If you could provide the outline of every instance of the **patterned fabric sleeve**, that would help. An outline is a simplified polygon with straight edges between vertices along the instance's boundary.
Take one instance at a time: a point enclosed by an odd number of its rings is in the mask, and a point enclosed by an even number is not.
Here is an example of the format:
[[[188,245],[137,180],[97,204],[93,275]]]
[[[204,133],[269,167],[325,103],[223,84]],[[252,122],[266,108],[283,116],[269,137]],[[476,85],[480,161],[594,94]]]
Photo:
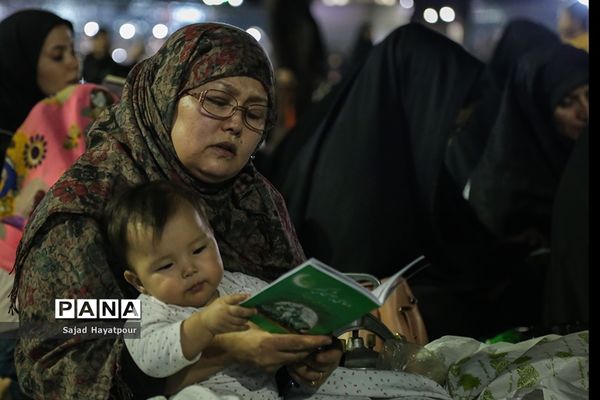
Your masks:
[[[268,285],[268,283],[258,278],[243,273],[237,272],[224,271],[223,278],[219,286],[220,295],[226,295],[238,293],[247,293],[252,295],[256,293],[266,286]]]
[[[58,221],[43,235],[39,235],[24,263],[23,278],[19,283],[19,297],[21,332],[15,351],[15,359],[21,385],[26,393],[34,398],[55,399],[107,399],[111,390],[123,346],[122,342],[114,339],[100,339],[92,340],[78,336],[63,338],[52,337],[50,328],[58,325],[54,319],[54,298],[114,298],[123,297],[107,264],[101,237],[96,223],[91,219],[71,216],[70,220]]]

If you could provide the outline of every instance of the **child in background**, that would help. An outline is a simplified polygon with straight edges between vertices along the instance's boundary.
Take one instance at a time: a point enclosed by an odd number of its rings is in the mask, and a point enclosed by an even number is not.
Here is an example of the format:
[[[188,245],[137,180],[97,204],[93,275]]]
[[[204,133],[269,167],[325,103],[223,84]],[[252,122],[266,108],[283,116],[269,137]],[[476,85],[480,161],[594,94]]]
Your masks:
[[[125,344],[133,359],[141,370],[152,377],[167,377],[198,361],[203,351],[217,334],[249,329],[248,320],[257,310],[238,306],[240,302],[248,297],[247,293],[255,292],[267,284],[263,281],[243,274],[224,271],[218,247],[198,196],[182,187],[166,181],[155,181],[128,188],[112,199],[105,209],[105,228],[114,261],[124,268],[123,275],[126,281],[138,290],[142,306],[141,335],[140,339],[125,339]],[[244,370],[236,366],[214,375],[197,385],[188,386],[172,398],[212,398],[279,399],[274,377],[261,372]]]

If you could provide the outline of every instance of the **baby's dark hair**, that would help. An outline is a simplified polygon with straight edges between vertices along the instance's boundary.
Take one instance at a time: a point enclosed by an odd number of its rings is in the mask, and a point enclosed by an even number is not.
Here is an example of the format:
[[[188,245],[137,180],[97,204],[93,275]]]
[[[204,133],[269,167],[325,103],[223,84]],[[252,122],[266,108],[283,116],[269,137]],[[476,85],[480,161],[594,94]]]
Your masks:
[[[211,229],[202,201],[199,196],[182,186],[169,181],[157,181],[147,182],[134,186],[128,187],[114,195],[104,208],[103,222],[110,260],[118,265],[124,270],[129,269],[126,255],[130,244],[128,240],[128,227],[132,224],[139,224],[144,227],[152,228],[154,242],[159,240],[169,218],[173,216],[182,203],[187,202],[196,210],[208,228]]]

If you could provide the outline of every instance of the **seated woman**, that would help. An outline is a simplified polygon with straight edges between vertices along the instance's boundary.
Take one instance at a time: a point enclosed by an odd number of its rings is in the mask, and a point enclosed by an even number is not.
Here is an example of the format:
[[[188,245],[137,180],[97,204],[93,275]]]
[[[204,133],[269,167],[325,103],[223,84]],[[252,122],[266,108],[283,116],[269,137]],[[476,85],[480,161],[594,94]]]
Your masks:
[[[77,82],[79,63],[73,51],[72,23],[46,10],[31,9],[15,12],[0,22],[0,46],[2,53],[0,60],[0,129],[4,138],[11,136],[12,141],[7,149],[9,160],[5,163],[5,150],[1,150],[0,215],[2,222],[0,229],[0,268],[11,270],[24,221],[32,208],[33,199],[38,189],[28,188],[31,181],[44,182],[38,185],[44,192],[83,151],[81,132],[92,118],[77,113],[77,107],[91,104],[90,89],[85,93],[77,94],[70,99],[72,88],[57,96],[58,92]],[[37,104],[37,110],[33,111],[34,106],[48,96],[56,96],[41,105]],[[17,194],[22,192],[25,199],[15,200]],[[17,138],[12,138],[20,126],[22,130]],[[28,116],[27,126],[22,125]]]
[[[48,11],[39,9],[28,9],[15,12],[0,22],[0,131],[5,136],[12,136],[25,119],[35,104],[44,98],[55,94],[66,86],[77,82],[79,75],[79,62],[73,51],[73,28],[72,23]],[[4,148],[0,146],[0,156],[4,155]],[[0,164],[5,162],[2,156]]]
[[[543,284],[554,250],[562,247],[561,243],[551,243],[554,201],[559,183],[575,142],[587,126],[589,116],[588,93],[588,53],[561,43],[533,51],[522,57],[510,77],[498,115],[492,126],[490,137],[480,161],[471,175],[465,194],[479,218],[500,240],[521,247],[526,257],[526,265],[513,264],[505,266],[513,277],[499,298],[499,303],[504,305],[495,317],[510,322],[512,326],[533,326],[541,330],[536,335],[546,332],[547,327],[542,327]],[[559,280],[550,286],[563,285]]]
[[[509,80],[510,73],[521,57],[530,51],[560,43],[558,35],[543,25],[526,19],[518,18],[507,23],[489,61],[485,66],[484,77],[479,89],[481,93],[475,101],[465,124],[451,136],[445,156],[445,164],[454,181],[462,190],[480,159],[486,145],[501,104],[503,92]]]
[[[435,198],[438,177],[448,137],[462,107],[468,103],[470,94],[482,71],[482,64],[460,46],[449,39],[419,24],[408,24],[393,31],[387,38],[372,49],[363,65],[342,82],[319,119],[310,124],[305,132],[295,132],[274,153],[285,152],[293,156],[272,168],[276,173],[278,186],[284,195],[303,246],[307,253],[343,271],[350,272],[367,272],[383,279],[424,252],[424,247],[434,248],[439,242],[436,231]],[[303,143],[298,143],[298,136],[306,138]],[[295,147],[294,152],[287,148],[288,143]]]
[[[107,262],[107,245],[100,226],[101,213],[109,197],[123,186],[131,186],[145,181],[168,179],[186,186],[204,201],[209,219],[220,247],[224,268],[271,280],[303,261],[304,257],[280,195],[254,168],[250,159],[274,121],[272,66],[264,51],[254,38],[242,30],[223,24],[194,24],[176,31],[155,55],[137,64],[128,75],[121,101],[100,117],[89,130],[90,141],[85,153],[46,194],[28,223],[17,255],[15,286],[12,296],[13,305],[18,308],[22,329],[41,322],[54,327],[54,298],[119,298],[136,295],[119,285],[115,269]],[[301,385],[318,387],[340,362],[341,350],[326,347],[333,341],[328,336],[275,335],[256,329],[216,336],[197,362],[167,380],[146,377],[132,361],[121,338],[51,337],[44,335],[20,336],[15,351],[17,369],[22,388],[32,397],[69,399],[123,397],[128,393],[140,398],[173,393],[190,384],[204,379],[236,362],[273,373],[286,364],[285,372]]]
[[[589,57],[587,53],[568,45],[558,43],[525,54],[514,68],[504,92],[501,108],[490,132],[490,138],[480,161],[470,177],[470,186],[467,197],[480,218],[493,233],[502,238],[509,238],[531,244],[531,250],[549,245],[552,207],[558,183],[575,142],[587,126],[589,118],[588,96],[589,92]]]

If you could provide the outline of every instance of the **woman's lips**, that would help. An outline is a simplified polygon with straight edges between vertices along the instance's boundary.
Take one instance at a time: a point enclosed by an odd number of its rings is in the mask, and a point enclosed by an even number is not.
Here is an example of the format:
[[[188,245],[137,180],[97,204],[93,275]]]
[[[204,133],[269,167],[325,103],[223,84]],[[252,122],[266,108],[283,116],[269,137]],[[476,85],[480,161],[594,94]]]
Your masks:
[[[235,156],[237,153],[237,146],[231,143],[226,142],[222,142],[212,146],[212,148],[223,155],[231,157]]]

